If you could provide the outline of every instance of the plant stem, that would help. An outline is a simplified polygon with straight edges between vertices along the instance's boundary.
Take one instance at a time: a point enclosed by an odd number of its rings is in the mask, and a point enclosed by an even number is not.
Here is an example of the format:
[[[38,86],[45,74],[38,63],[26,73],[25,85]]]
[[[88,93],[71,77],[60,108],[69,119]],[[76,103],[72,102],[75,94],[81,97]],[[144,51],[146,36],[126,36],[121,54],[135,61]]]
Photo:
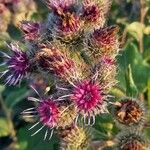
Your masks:
[[[140,0],[140,20],[141,24],[145,25],[144,24],[146,15],[149,9],[150,8],[146,7],[146,5],[145,0]],[[144,44],[143,35],[142,35],[139,40],[139,45],[140,53],[143,54],[144,50]],[[144,94],[142,93],[141,92],[140,97],[141,101],[144,101],[145,97],[144,99]]]
[[[140,21],[143,25],[144,24],[146,15],[149,9],[150,8],[146,7],[145,2],[145,0],[140,0],[140,7],[141,5],[140,14]],[[139,46],[141,54],[143,54],[144,50],[143,37],[142,35],[139,40]]]

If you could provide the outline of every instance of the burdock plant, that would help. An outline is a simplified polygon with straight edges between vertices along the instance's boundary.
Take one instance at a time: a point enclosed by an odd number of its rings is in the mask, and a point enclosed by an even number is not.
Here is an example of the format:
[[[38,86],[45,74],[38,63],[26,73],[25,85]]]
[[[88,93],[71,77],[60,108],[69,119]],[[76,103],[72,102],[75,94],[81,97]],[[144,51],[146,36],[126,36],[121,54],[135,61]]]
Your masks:
[[[83,150],[94,149],[93,137],[90,130],[95,123],[97,118],[105,113],[111,114],[108,106],[113,108],[113,116],[116,121],[116,123],[122,130],[126,130],[127,134],[127,139],[124,138],[124,134],[118,138],[118,150],[131,150],[133,146],[135,150],[145,150],[146,145],[140,134],[137,135],[133,132],[130,136],[130,130],[136,126],[136,129],[141,131],[144,124],[145,111],[144,106],[139,104],[137,100],[128,97],[124,98],[117,102],[114,102],[114,98],[110,91],[117,83],[116,75],[118,70],[118,67],[116,63],[116,57],[119,52],[119,26],[107,26],[106,21],[109,9],[111,5],[111,1],[105,0],[45,0],[44,2],[49,10],[48,19],[44,22],[22,21],[19,26],[23,34],[23,43],[26,47],[27,51],[22,50],[20,46],[22,42],[12,43],[7,46],[11,49],[11,54],[6,54],[2,52],[6,69],[2,72],[1,77],[5,80],[5,84],[14,86],[21,83],[24,78],[28,80],[43,77],[46,87],[43,93],[39,92],[39,86],[37,86],[31,82],[29,84],[36,93],[38,97],[29,96],[28,100],[34,102],[34,107],[28,108],[21,113],[26,118],[33,118],[36,122],[28,129],[33,131],[32,136],[35,135],[42,130],[45,130],[45,135],[42,137],[44,140],[52,138],[54,133],[58,135],[60,139],[60,149],[65,150]],[[38,126],[39,128],[35,130]]]

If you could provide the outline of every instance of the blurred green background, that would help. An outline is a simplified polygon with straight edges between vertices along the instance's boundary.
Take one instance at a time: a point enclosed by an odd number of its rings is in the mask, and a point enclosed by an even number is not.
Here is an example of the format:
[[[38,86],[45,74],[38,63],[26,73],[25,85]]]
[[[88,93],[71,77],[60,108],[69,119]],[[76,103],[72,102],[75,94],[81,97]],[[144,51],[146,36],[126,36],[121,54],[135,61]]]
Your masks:
[[[137,98],[145,102],[148,112],[147,121],[150,126],[150,115],[149,111],[150,107],[150,0],[114,0],[109,14],[108,15],[108,25],[113,25],[117,24],[120,28],[120,47],[121,51],[118,57],[118,75],[117,77],[119,82],[117,86],[110,92],[118,98],[124,96],[129,96]],[[58,150],[59,146],[59,140],[54,136],[51,141],[44,141],[43,138],[44,133],[41,132],[33,137],[29,136],[32,134],[28,130],[32,123],[32,120],[26,120],[22,118],[20,114],[25,108],[29,108],[30,104],[26,100],[31,91],[27,83],[27,81],[23,81],[20,87],[12,87],[4,86],[2,79],[0,82],[0,150]],[[22,8],[25,4],[16,7],[11,3],[5,5],[8,9],[3,19],[3,15],[0,10],[0,49],[7,52],[6,43],[12,41],[21,40],[21,31],[17,28],[18,24],[22,19],[26,19],[36,21],[44,21],[47,15],[48,11],[45,5],[39,0],[35,0],[32,5],[30,0],[30,7]],[[118,131],[111,116],[106,114],[100,116],[96,118],[96,123],[94,127],[92,133],[95,140],[113,140]],[[150,138],[150,127],[145,127],[145,134],[147,135],[147,139]],[[3,9],[2,6],[4,3],[0,1],[0,9]],[[104,148],[108,150],[116,149],[112,147],[108,148]],[[0,56],[0,62],[2,59]],[[1,67],[1,72],[3,69]]]

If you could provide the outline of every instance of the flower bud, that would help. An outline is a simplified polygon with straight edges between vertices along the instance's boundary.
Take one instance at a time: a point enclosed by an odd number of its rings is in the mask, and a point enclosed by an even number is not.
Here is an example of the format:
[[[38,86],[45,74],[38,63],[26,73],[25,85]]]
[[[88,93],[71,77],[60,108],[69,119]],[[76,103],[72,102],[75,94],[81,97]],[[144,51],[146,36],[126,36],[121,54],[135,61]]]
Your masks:
[[[84,21],[84,30],[89,29],[93,29],[93,25],[95,29],[99,27],[103,27],[106,20],[106,15],[108,11],[111,4],[110,1],[106,0],[102,2],[103,1],[93,0],[83,0],[81,12],[81,17]]]
[[[47,3],[48,8],[51,9],[54,14],[55,15],[51,17],[55,17],[56,21],[55,19],[54,27],[53,32],[52,30],[54,36],[56,36],[56,37],[64,42],[70,42],[72,40],[77,39],[80,35],[81,30],[80,30],[82,25],[82,21],[80,20],[80,16],[77,12],[76,8],[74,8],[74,6],[76,3],[76,1],[74,0],[67,1],[67,0],[64,1],[60,0],[56,0],[52,1],[48,0]]]
[[[87,40],[88,49],[86,50],[89,50],[91,54],[94,58],[99,58],[100,56],[107,55],[116,56],[117,52],[118,54],[119,45],[118,40],[118,36],[117,34],[119,30],[118,31],[118,27],[114,26],[110,26],[110,27],[101,28],[94,30],[94,32],[90,34],[90,38],[89,36]]]

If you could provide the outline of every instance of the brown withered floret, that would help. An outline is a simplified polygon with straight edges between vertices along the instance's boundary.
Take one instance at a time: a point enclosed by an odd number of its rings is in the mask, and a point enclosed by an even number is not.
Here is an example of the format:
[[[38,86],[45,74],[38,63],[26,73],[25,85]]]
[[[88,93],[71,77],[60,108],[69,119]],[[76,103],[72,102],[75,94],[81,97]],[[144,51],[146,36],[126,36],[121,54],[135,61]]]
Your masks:
[[[120,106],[117,106],[116,109],[115,114],[117,118],[117,120],[121,123],[128,125],[132,125],[133,124],[138,123],[141,118],[143,114],[143,110],[140,107],[136,102],[131,100],[126,100],[128,101],[124,101],[120,102]]]
[[[121,150],[147,150],[144,144],[139,142],[140,141],[134,140],[131,141],[127,143],[121,147]]]

